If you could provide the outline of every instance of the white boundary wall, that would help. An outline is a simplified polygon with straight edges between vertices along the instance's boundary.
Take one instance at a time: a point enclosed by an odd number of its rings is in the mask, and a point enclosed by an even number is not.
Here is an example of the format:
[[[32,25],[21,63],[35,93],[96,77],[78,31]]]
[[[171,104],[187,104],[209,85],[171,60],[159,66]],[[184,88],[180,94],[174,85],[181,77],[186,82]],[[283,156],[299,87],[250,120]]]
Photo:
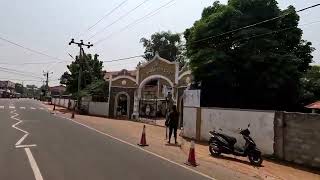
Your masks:
[[[197,112],[197,108],[189,107],[184,107],[183,114],[183,134],[186,138],[187,137],[195,139],[196,137],[196,126]]]
[[[243,147],[245,142],[243,138],[239,133],[239,128],[245,129],[250,124],[251,137],[256,141],[258,147],[262,152],[264,154],[272,155],[274,152],[274,120],[275,112],[271,111],[261,111],[249,110],[233,109],[211,108],[201,108],[201,120],[200,131],[200,140],[208,141],[210,137],[209,131],[215,130],[224,134],[235,137],[237,140],[236,147]],[[197,130],[196,128],[197,118],[197,107],[184,107],[184,115],[183,120],[184,136],[190,138],[195,138]]]
[[[109,114],[109,103],[105,102],[88,102],[88,106],[89,112],[87,112],[91,115],[104,116],[108,116]],[[51,102],[53,103],[51,104],[57,104],[55,105],[59,106],[63,107],[68,108],[69,99],[52,98]],[[71,104],[70,108],[73,108],[75,104],[74,101],[75,100],[70,100]]]
[[[106,102],[89,102],[89,113],[90,115],[107,116],[109,115],[109,104]]]
[[[201,112],[202,121],[201,126],[201,138],[207,141],[210,137],[208,133],[209,131],[214,130],[221,131],[218,129],[222,128],[222,133],[235,137],[237,140],[237,147],[244,147],[245,141],[240,133],[239,128],[245,129],[250,123],[250,128],[251,136],[254,140],[259,148],[264,154],[268,154],[270,155],[274,153],[273,147],[274,143],[274,118],[275,112],[256,111],[250,110],[238,110],[216,109],[202,109]]]

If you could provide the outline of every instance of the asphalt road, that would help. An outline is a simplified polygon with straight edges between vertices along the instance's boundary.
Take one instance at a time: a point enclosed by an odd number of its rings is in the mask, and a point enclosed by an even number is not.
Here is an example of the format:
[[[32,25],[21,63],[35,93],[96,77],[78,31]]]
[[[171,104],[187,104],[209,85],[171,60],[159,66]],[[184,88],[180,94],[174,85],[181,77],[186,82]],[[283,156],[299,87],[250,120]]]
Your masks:
[[[134,180],[158,180],[166,179],[183,180],[190,179],[201,180],[207,178],[177,165],[119,141],[81,126],[73,122],[53,115],[44,109],[39,102],[33,100],[23,99],[0,99],[0,179],[13,180],[75,180],[123,180],[127,179]],[[22,131],[16,129],[11,126],[19,121],[19,118],[22,122],[15,127],[19,127]],[[26,146],[19,148],[14,145],[21,141],[20,146]],[[21,131],[29,133],[22,141],[20,140],[26,133]],[[19,114],[12,118],[16,113]]]

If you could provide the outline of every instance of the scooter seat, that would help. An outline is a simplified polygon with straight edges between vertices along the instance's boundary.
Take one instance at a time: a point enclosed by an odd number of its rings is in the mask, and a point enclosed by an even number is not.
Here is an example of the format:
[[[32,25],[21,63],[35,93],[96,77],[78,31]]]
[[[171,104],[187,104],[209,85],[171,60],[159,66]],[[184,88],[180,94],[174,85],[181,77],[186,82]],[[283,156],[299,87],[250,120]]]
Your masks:
[[[234,145],[236,142],[237,141],[236,138],[223,134],[219,133],[217,133],[217,134],[227,141],[229,143],[232,145]]]

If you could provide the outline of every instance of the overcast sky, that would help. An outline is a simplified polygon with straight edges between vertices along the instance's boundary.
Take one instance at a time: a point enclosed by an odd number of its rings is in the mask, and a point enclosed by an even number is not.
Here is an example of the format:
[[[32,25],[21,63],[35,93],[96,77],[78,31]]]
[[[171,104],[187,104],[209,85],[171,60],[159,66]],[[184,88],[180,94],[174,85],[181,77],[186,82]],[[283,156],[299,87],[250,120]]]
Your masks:
[[[88,53],[98,53],[100,56],[100,60],[107,61],[115,59],[139,55],[143,53],[142,44],[138,41],[143,37],[148,37],[155,32],[163,31],[182,32],[187,28],[191,27],[194,22],[199,19],[203,8],[212,4],[214,0],[174,0],[170,5],[165,7],[152,17],[144,20],[128,29],[121,31],[124,27],[151,12],[170,1],[171,0],[149,0],[127,16],[110,26],[110,24],[123,16],[145,0],[129,0],[125,3],[117,10],[89,31],[85,31],[98,20],[115,7],[120,4],[124,0],[56,0],[52,1],[34,0],[0,0],[1,12],[0,37],[5,38],[29,48],[34,49],[66,61],[73,61],[68,54],[76,55],[79,50],[76,46],[68,46],[68,43],[72,37],[76,37],[82,34],[80,38],[86,40],[94,34],[109,25],[109,27],[89,40],[93,43],[107,37],[109,37],[89,50],[84,50]],[[4,41],[0,40],[0,67],[10,68],[18,71],[31,72],[27,75],[17,74],[10,74],[0,69],[0,80],[4,80],[8,79],[16,82],[20,82],[24,81],[24,84],[32,84],[41,85],[41,79],[34,76],[42,76],[42,72],[48,70],[52,71],[50,85],[58,85],[58,79],[66,69],[67,62],[53,63],[58,60],[33,53],[10,44]],[[314,47],[317,49],[314,53],[314,60],[316,64],[320,64],[320,38],[319,34],[320,26],[320,7],[319,7],[300,13],[301,18],[300,23],[304,33],[304,39],[312,42]],[[118,62],[104,63],[104,69],[108,70],[133,69],[141,58]],[[294,5],[297,10],[320,2],[317,0],[278,0],[279,5],[282,9],[290,5]],[[21,64],[21,63],[48,62],[50,64]],[[221,2],[226,4],[227,0],[221,0]]]

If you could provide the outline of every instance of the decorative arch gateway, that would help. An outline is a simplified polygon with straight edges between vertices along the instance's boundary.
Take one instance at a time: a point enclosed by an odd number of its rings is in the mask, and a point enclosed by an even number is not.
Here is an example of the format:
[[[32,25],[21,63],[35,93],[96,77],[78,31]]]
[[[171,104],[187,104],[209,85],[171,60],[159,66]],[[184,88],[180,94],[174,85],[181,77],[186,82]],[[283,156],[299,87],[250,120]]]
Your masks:
[[[134,116],[146,117],[150,118],[155,117],[164,117],[166,110],[166,97],[170,92],[173,96],[173,101],[176,102],[177,93],[176,88],[178,82],[179,64],[176,62],[171,62],[163,58],[162,59],[157,53],[154,58],[150,61],[142,65],[137,68],[137,76],[136,81],[138,82],[138,86],[134,104]]]
[[[128,118],[137,118],[142,116],[155,117],[164,112],[163,107],[166,101],[166,95],[171,92],[173,101],[178,107],[179,110],[183,93],[192,79],[190,69],[183,67],[180,72],[178,62],[171,62],[162,58],[157,53],[153,59],[137,67],[137,69],[132,71],[124,70],[113,72],[106,72],[105,81],[109,81],[109,114],[112,116],[117,116],[117,110],[119,106],[117,102],[119,96],[117,96],[121,91],[121,94],[126,94],[128,101]]]

